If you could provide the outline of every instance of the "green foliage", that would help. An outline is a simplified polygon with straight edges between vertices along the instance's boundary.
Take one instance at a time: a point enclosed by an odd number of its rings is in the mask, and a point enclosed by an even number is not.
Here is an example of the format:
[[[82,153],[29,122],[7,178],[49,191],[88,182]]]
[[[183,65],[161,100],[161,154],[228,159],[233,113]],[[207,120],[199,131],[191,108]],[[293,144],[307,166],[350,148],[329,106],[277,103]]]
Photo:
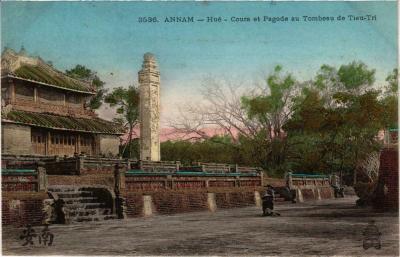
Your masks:
[[[398,69],[396,68],[387,76],[386,81],[388,82],[388,86],[386,88],[386,92],[388,95],[397,96],[398,90]]]
[[[104,87],[105,83],[98,77],[96,72],[93,71],[82,65],[77,64],[74,68],[73,68],[69,70],[66,70],[66,74],[74,78],[79,79],[90,81],[91,81],[92,85],[94,85],[96,89],[96,95],[92,97],[89,103],[89,107],[92,109],[99,109],[102,104],[106,91]]]
[[[139,160],[140,158],[140,153],[139,140],[140,139],[137,138],[133,139],[129,142],[126,143],[122,145],[120,145],[120,149],[119,150],[121,154],[122,152],[122,157],[125,158],[135,159]]]
[[[180,141],[167,141],[161,143],[161,155],[163,160],[180,161],[184,164],[188,165],[192,162],[198,161],[201,162],[211,162],[230,163],[234,163],[234,158],[232,158],[235,154],[236,148],[229,138],[225,137],[215,136],[213,138],[201,141],[196,142]]]
[[[139,113],[139,89],[133,86],[129,86],[128,88],[118,87],[113,89],[111,93],[107,94],[105,97],[105,102],[109,104],[112,107],[116,107],[116,113],[120,114],[119,118],[124,120],[128,126],[132,126],[138,121]]]
[[[385,111],[382,118],[384,122],[385,128],[398,128],[398,69],[396,68],[390,73],[386,79],[388,83],[386,87],[385,95],[384,98],[382,98],[381,102]]]
[[[303,89],[294,106],[294,112],[284,129],[288,135],[288,139],[291,143],[291,147],[297,155],[287,157],[294,163],[293,167],[297,170],[337,172],[351,173],[355,171],[357,163],[379,148],[381,144],[375,139],[380,129],[385,128],[385,116],[387,112],[384,104],[379,100],[380,92],[371,88],[374,78],[374,70],[369,70],[367,66],[361,63],[353,62],[347,65],[342,65],[337,72],[335,68],[326,65],[322,66],[312,87]],[[327,88],[330,94],[325,94]],[[325,89],[320,91],[317,89]]]
[[[278,65],[275,68],[273,73],[266,79],[269,90],[269,94],[267,95],[262,94],[254,97],[242,97],[242,105],[250,118],[258,120],[264,127],[268,131],[268,135],[270,140],[275,136],[281,137],[282,127],[287,120],[290,114],[290,108],[294,99],[292,97],[297,83],[291,74],[281,75],[282,67]]]
[[[367,87],[372,85],[375,80],[375,70],[369,70],[365,64],[361,62],[353,62],[347,65],[343,65],[339,68],[338,73],[339,79],[347,90],[359,90],[363,87]]]
[[[123,149],[122,153],[124,156],[127,146],[132,147],[131,143],[132,139],[133,130],[137,123],[139,118],[139,105],[140,101],[139,96],[139,89],[133,86],[129,86],[128,88],[118,87],[113,89],[110,93],[105,96],[105,102],[109,104],[111,107],[115,107],[118,115],[114,120],[114,121],[119,123],[128,129],[128,141]],[[129,148],[129,154],[133,153],[133,149]]]
[[[256,133],[244,135],[240,133],[236,140],[232,140],[228,137],[217,137],[199,142],[168,141],[161,144],[161,151],[164,160],[180,160],[185,163],[193,161],[235,163],[242,165],[261,166],[267,171],[269,176],[282,177],[285,172],[320,173],[330,174],[333,172],[340,173],[347,178],[352,178],[358,164],[382,147],[381,142],[376,139],[379,131],[388,127],[397,127],[397,68],[390,73],[387,79],[388,85],[386,90],[383,94],[372,87],[375,80],[375,71],[361,62],[352,62],[337,68],[326,64],[322,66],[312,81],[302,84],[302,89],[295,78],[290,74],[282,75],[282,66],[277,66],[272,73],[266,80],[270,92],[248,97],[241,97],[242,107],[249,118],[261,124]]]

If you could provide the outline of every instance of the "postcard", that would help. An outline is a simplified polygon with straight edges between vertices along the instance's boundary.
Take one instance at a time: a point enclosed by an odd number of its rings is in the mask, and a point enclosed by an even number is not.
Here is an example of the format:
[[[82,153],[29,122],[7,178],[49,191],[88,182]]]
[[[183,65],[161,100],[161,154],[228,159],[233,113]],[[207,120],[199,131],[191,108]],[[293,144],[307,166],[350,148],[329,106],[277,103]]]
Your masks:
[[[273,1],[6,1],[1,3],[1,179],[2,255],[120,256],[399,256],[398,196],[398,3],[394,1]]]

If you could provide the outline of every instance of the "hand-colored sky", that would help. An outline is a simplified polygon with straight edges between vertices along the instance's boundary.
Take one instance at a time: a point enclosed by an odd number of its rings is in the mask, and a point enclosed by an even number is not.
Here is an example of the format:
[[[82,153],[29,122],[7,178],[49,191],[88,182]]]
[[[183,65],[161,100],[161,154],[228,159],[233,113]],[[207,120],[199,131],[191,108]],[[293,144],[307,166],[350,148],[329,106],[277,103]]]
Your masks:
[[[177,107],[185,101],[198,98],[197,93],[203,77],[207,75],[241,78],[251,85],[260,73],[269,73],[276,64],[282,64],[285,70],[293,73],[300,80],[310,80],[322,64],[338,65],[360,60],[376,70],[377,85],[382,85],[386,76],[397,64],[397,2],[380,2],[201,2],[1,2],[1,46],[19,50],[22,44],[29,53],[53,62],[54,66],[61,70],[69,69],[77,64],[82,64],[97,72],[102,79],[107,82],[107,87],[124,86],[137,83],[137,71],[141,68],[142,57],[145,52],[153,52],[158,59],[162,78],[162,119],[169,118],[176,114]],[[377,21],[354,22],[350,21],[335,22],[237,23],[229,22],[231,17],[280,16],[345,16],[350,15],[376,15]],[[172,24],[163,22],[166,16],[194,16],[195,19],[210,16],[227,18],[227,22],[217,23],[188,23]],[[137,22],[140,16],[157,16],[161,22],[154,24]],[[103,108],[103,115],[110,117],[110,111]]]

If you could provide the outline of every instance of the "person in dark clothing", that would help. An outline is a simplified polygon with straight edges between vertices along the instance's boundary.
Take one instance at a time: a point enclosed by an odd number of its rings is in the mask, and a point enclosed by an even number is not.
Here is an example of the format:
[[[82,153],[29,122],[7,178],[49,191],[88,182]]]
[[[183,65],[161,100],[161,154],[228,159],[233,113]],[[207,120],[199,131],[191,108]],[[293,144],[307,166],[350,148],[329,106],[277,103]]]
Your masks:
[[[263,216],[268,216],[279,215],[279,213],[276,213],[272,210],[274,209],[274,205],[273,200],[274,202],[275,193],[273,188],[271,185],[267,185],[267,188],[263,196],[262,195],[263,205]]]

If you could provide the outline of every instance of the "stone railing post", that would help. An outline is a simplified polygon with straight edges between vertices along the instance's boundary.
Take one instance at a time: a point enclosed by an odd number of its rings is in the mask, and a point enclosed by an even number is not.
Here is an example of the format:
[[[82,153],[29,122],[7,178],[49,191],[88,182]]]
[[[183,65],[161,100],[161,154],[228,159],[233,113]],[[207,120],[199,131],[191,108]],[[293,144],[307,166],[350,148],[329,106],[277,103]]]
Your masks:
[[[38,186],[37,190],[40,192],[46,192],[47,190],[48,183],[47,178],[45,166],[45,163],[40,161],[38,162],[37,163],[37,180]]]
[[[240,187],[241,186],[240,183],[240,178],[241,177],[237,176],[235,178],[235,187]]]
[[[165,189],[174,189],[175,187],[175,185],[174,180],[172,175],[167,175],[166,180],[167,181],[166,186],[167,188]]]
[[[216,200],[215,197],[215,193],[209,193],[211,192],[207,193],[207,203],[209,211],[214,212],[217,210]]]
[[[116,163],[114,171],[115,187],[114,191],[115,189],[116,194],[124,193],[125,189],[125,178],[126,166],[120,163]]]
[[[87,157],[83,154],[82,154],[78,156],[78,164],[79,162],[78,167],[79,167],[77,171],[77,175],[80,175],[81,174],[85,167],[85,157]]]
[[[117,217],[120,219],[126,218],[126,207],[124,195],[125,195],[125,178],[126,166],[120,163],[116,163],[114,171],[114,176],[115,184],[114,189],[116,197],[115,201],[116,211]]]

